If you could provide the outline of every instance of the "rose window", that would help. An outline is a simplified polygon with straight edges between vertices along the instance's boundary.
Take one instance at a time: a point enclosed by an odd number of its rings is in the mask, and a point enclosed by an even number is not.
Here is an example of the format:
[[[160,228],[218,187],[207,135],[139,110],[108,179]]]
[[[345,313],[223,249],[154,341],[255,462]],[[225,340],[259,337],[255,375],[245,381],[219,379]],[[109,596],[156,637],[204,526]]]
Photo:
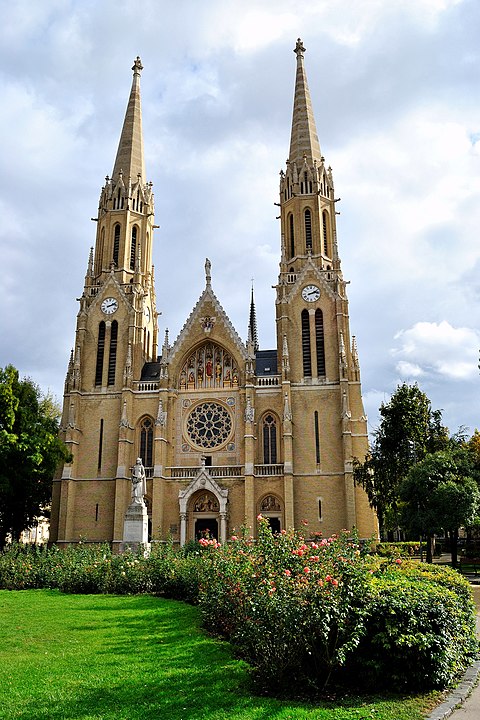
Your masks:
[[[222,405],[216,402],[205,402],[196,406],[187,418],[186,427],[187,434],[192,443],[201,448],[215,448],[225,443],[228,439],[232,430],[232,418],[228,410]]]

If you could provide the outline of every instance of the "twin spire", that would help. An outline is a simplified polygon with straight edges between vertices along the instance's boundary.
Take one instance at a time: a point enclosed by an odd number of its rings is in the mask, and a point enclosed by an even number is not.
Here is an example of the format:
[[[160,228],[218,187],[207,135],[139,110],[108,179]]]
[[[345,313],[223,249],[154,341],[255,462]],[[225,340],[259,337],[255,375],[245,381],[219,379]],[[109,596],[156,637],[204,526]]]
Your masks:
[[[294,101],[289,159],[289,163],[296,163],[298,168],[302,167],[305,157],[308,165],[312,166],[315,159],[319,165],[322,157],[316,128],[314,116],[304,63],[305,46],[299,38],[294,51],[297,57],[297,64]]]
[[[141,182],[145,183],[146,179],[143,144],[140,86],[140,77],[143,66],[138,55],[132,67],[133,76],[132,86],[119,143],[112,176],[113,181],[118,180],[118,176],[122,172],[124,181],[128,181],[129,176],[136,183],[137,175],[141,175]]]

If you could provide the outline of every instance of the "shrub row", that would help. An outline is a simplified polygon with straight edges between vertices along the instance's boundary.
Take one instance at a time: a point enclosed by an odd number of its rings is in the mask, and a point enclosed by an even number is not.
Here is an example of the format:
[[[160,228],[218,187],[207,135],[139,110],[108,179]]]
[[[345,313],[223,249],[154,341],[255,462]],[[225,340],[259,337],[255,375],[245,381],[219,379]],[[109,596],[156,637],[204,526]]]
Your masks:
[[[48,587],[75,593],[155,593],[199,604],[206,629],[228,639],[240,655],[253,666],[258,682],[268,690],[281,691],[300,683],[304,691],[322,689],[329,683],[367,688],[390,687],[398,690],[447,686],[464,670],[476,653],[474,608],[468,582],[453,570],[398,557],[384,558],[361,551],[356,539],[347,535],[308,542],[294,530],[273,536],[265,520],[259,519],[259,537],[255,542],[246,534],[236,537],[223,548],[215,541],[202,540],[179,551],[168,545],[155,545],[148,557],[140,553],[113,554],[107,546],[80,545],[73,549],[13,547],[0,556],[0,587],[11,589]]]

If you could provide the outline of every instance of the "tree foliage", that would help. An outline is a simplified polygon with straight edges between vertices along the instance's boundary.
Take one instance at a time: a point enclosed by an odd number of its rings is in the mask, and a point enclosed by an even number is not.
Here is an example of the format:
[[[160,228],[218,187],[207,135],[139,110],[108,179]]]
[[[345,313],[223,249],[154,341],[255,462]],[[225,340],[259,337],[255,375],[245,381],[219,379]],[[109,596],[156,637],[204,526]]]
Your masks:
[[[480,491],[475,477],[477,473],[472,456],[466,445],[454,447],[454,445],[445,450],[427,454],[422,461],[410,468],[407,476],[399,488],[399,494],[403,502],[401,517],[402,525],[416,534],[430,538],[444,530],[449,532],[452,542],[452,562],[456,565],[456,539],[458,535],[458,528],[469,525],[473,522],[480,507]]]
[[[50,501],[52,479],[59,462],[70,459],[68,450],[58,437],[58,414],[51,396],[42,396],[39,387],[31,380],[26,378],[20,380],[18,372],[11,364],[0,369],[0,547],[4,546],[6,535],[10,533],[14,539],[18,539],[22,530],[32,525],[36,518]]]
[[[448,445],[448,431],[442,424],[441,410],[432,410],[430,400],[417,386],[404,383],[397,387],[389,402],[383,403],[380,408],[381,422],[374,434],[374,438],[369,455],[364,462],[355,461],[354,472],[355,481],[364,487],[371,505],[377,511],[381,532],[398,524],[399,487],[412,465],[424,458],[426,454],[440,450]]]

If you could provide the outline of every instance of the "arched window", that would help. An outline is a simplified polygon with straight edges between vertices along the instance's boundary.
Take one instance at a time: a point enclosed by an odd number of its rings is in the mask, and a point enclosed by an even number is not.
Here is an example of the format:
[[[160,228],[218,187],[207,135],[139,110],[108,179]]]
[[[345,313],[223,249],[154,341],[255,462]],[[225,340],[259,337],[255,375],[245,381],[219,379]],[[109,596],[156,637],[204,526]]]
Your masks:
[[[104,357],[105,343],[105,333],[106,329],[105,322],[101,321],[99,324],[99,329],[97,345],[96,371],[95,374],[95,386],[102,386],[103,368]]]
[[[267,414],[263,420],[263,464],[277,464],[277,438],[275,418],[271,414]]]
[[[111,324],[110,344],[109,353],[108,374],[107,385],[110,386],[115,384],[116,358],[117,350],[118,328],[118,323],[115,319]]]
[[[303,368],[303,373],[305,377],[312,377],[311,356],[310,328],[309,326],[309,312],[304,308],[301,315],[302,339]]]
[[[312,230],[311,213],[310,209],[307,208],[304,213],[305,231],[306,248],[307,252],[312,250]]]
[[[135,270],[136,251],[137,245],[137,225],[132,228],[131,240],[130,257],[130,269]]]
[[[139,457],[141,457],[143,463],[146,468],[153,468],[153,421],[148,417],[143,419],[140,428],[140,442]]]
[[[325,360],[324,333],[323,313],[319,308],[315,312],[315,338],[316,344],[317,366],[317,376],[321,377],[326,375]]]
[[[120,236],[120,226],[117,222],[114,227],[114,231],[113,254],[113,261],[116,267],[118,265],[119,258]]]
[[[103,265],[103,259],[105,239],[105,229],[106,228],[102,227],[97,255],[96,256],[96,266],[94,271],[97,276],[102,269]]]
[[[323,236],[324,254],[329,256],[328,231],[328,213],[325,211],[323,211],[322,216],[323,232]]]
[[[289,234],[290,250],[290,257],[294,257],[295,255],[294,229],[294,218],[292,213],[290,213],[288,217]]]

